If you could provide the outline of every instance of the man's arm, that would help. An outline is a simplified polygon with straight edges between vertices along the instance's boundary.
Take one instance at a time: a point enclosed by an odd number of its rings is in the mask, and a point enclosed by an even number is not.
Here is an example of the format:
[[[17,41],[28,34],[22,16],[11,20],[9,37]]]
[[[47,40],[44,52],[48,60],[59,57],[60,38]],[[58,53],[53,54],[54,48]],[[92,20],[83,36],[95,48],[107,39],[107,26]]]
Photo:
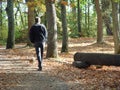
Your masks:
[[[29,38],[32,43],[34,43],[34,37],[33,28],[32,26],[29,32]]]
[[[45,39],[45,41],[47,41],[48,33],[46,28],[43,24],[42,27],[44,30],[44,34],[43,32]]]

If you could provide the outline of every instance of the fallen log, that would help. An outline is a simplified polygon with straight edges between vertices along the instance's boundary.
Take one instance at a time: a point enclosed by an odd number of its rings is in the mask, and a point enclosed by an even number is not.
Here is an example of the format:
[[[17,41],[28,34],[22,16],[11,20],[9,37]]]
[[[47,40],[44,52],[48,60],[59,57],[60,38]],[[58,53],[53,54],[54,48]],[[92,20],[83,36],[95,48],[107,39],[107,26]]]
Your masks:
[[[110,66],[111,65],[116,66],[120,66],[120,55],[118,54],[112,54],[98,53],[82,53],[78,52],[74,54],[74,60],[73,65],[77,67],[82,68],[89,67],[91,65],[105,65]]]

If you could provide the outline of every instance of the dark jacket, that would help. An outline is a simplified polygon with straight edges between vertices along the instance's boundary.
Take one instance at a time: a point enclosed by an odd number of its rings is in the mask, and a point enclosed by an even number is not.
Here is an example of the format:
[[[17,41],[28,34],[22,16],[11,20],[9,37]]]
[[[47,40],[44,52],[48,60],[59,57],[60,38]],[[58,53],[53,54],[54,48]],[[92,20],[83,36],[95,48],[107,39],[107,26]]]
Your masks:
[[[42,24],[34,24],[31,28],[29,34],[30,41],[33,43],[44,42],[47,40],[47,32],[46,27]]]

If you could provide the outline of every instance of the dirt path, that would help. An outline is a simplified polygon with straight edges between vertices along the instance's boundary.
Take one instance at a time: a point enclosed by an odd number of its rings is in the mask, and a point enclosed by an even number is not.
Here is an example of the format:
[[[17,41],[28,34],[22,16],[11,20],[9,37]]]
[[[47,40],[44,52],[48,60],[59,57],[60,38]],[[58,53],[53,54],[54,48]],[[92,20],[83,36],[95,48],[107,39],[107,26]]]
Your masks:
[[[4,47],[0,48],[0,90],[71,90],[69,89],[73,90],[72,87],[73,87],[75,83],[73,82],[67,83],[69,82],[67,82],[61,78],[60,78],[55,75],[53,75],[54,71],[54,68],[56,71],[56,66],[60,67],[58,68],[59,69],[62,64],[58,61],[50,60],[44,59],[43,70],[44,71],[37,71],[37,60],[35,58],[35,53],[34,48],[21,48],[6,50],[7,49],[3,48]],[[73,89],[76,90],[78,89]],[[49,66],[50,64],[50,68]],[[52,65],[53,64],[55,65]]]
[[[0,90],[70,90],[67,85],[64,81],[57,79],[59,78],[52,77],[48,75],[45,74],[47,73],[40,72],[42,73],[35,72],[33,73],[18,73],[20,74],[16,73],[9,73],[6,78],[7,78],[12,81],[8,81],[7,84],[8,85],[2,85],[0,88]],[[13,79],[13,80],[9,78],[12,77]]]
[[[41,71],[37,71],[36,62],[37,61],[31,61],[32,57],[26,58],[28,59],[21,59],[20,54],[15,53],[15,51],[13,52],[12,50],[10,51],[4,49],[0,49],[0,90],[69,90],[68,86],[64,81],[52,76],[51,76],[45,71],[44,70],[40,72]]]

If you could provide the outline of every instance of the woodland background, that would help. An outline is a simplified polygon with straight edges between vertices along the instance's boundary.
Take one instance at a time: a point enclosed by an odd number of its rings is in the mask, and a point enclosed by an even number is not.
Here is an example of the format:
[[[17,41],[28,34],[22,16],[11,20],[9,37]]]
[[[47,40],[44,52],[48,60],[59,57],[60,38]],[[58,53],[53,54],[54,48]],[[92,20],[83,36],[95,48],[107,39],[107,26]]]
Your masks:
[[[76,52],[97,53],[102,53],[119,54],[120,52],[120,0],[0,0],[0,90],[22,90],[26,89],[31,90],[61,90],[104,90],[120,90],[120,66],[106,66],[104,65],[100,67],[93,65],[87,68],[79,69],[73,66],[72,63],[74,58],[73,57]],[[46,25],[48,32],[48,39],[44,54],[43,71],[38,73],[37,69],[37,63],[36,56],[34,48],[30,42],[28,37],[28,33],[30,28],[34,23],[34,18],[37,16],[41,17],[42,23]]]
[[[2,44],[6,44],[6,49],[13,48],[14,48],[15,43],[27,43],[27,46],[31,44],[28,38],[28,33],[30,28],[34,23],[34,17],[38,16],[42,18],[42,23],[45,24],[48,30],[48,39],[47,46],[48,44],[47,53],[47,57],[57,57],[58,55],[57,44],[57,40],[61,39],[62,41],[62,45],[61,52],[69,52],[69,38],[90,37],[95,37],[96,39],[96,43],[103,43],[104,41],[104,36],[111,35],[114,37],[115,50],[115,54],[120,52],[119,43],[120,18],[120,1],[118,0],[57,0],[44,0],[46,1],[40,0],[0,0],[0,28],[0,43]]]

